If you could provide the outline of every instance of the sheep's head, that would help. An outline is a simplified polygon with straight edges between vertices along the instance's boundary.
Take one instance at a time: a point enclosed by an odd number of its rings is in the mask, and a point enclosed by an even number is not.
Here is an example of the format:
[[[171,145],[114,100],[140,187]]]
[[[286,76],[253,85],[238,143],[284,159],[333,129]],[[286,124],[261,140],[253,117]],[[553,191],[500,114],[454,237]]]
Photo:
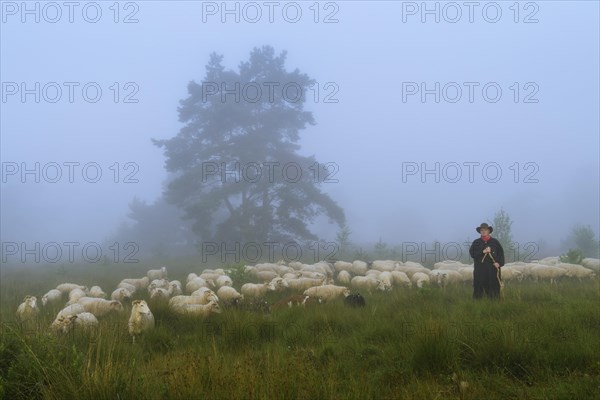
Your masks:
[[[123,312],[124,310],[123,306],[119,301],[115,300],[114,300],[110,302],[110,309],[119,312]]]
[[[222,311],[218,302],[214,300],[212,300],[207,304],[210,306],[211,310],[211,312],[217,313],[221,313]]]
[[[350,294],[350,289],[346,288],[342,291],[344,297],[348,297]]]
[[[137,312],[141,314],[150,314],[151,312],[145,300],[136,300],[133,302],[133,306],[136,311]]]

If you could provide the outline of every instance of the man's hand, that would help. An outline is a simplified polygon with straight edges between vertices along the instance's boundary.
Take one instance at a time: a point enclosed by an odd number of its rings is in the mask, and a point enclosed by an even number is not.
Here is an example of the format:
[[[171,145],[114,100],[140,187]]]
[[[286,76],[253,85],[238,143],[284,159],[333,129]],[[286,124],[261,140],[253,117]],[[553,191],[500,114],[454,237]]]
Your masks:
[[[484,255],[485,253],[489,253],[491,252],[491,248],[489,246],[487,247],[483,250]]]
[[[498,270],[500,268],[500,264],[499,263],[495,263],[493,264]]]

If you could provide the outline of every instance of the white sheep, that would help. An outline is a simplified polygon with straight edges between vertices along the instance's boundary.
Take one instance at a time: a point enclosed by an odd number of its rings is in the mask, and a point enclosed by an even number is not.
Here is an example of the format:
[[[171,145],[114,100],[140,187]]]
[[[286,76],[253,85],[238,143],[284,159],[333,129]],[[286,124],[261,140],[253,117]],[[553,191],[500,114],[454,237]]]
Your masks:
[[[523,273],[519,270],[513,267],[508,266],[503,266],[501,269],[501,277],[503,281],[507,282],[515,280],[522,280],[523,276]]]
[[[150,282],[157,279],[166,279],[167,277],[167,267],[163,266],[159,268],[161,269],[152,270],[148,270],[147,273],[147,278],[148,278]]]
[[[391,276],[392,274],[394,284],[398,286],[402,286],[411,287],[412,285],[410,279],[406,273],[401,271],[393,270],[395,271],[391,271]]]
[[[230,286],[223,286],[218,289],[216,294],[220,300],[221,300],[226,304],[232,304],[243,300],[244,296],[241,294],[234,288]]]
[[[224,286],[233,286],[233,283],[232,278],[226,275],[222,275],[217,278],[215,282],[215,283],[218,289]]]
[[[76,288],[86,291],[89,289],[85,286],[72,283],[61,283],[63,284],[59,284],[56,288],[58,290],[62,292],[60,293],[66,294],[68,295],[70,291]]]
[[[89,297],[104,298],[108,297],[107,296],[106,293],[102,290],[100,286],[92,286],[89,291]]]
[[[449,284],[456,284],[462,282],[463,279],[461,274],[455,270],[451,270],[435,269],[430,272],[430,278],[440,286],[445,287]]]
[[[581,263],[584,267],[591,269],[596,272],[600,274],[600,259],[594,258],[584,258]]]
[[[204,279],[200,277],[198,277],[186,283],[186,292],[188,293],[192,293],[197,290],[203,287],[209,288],[209,286],[208,282]]]
[[[280,277],[274,277],[270,282],[270,286],[274,287],[273,288],[272,291],[280,292],[284,290],[289,287],[287,281]]]
[[[275,287],[269,283],[258,284],[250,283],[245,283],[241,288],[241,292],[246,299],[260,299],[264,298],[269,290],[274,291]]]
[[[84,332],[88,332],[93,330],[98,327],[98,320],[94,315],[88,312],[84,312],[74,315],[62,316],[58,318],[52,323],[50,328],[54,331],[66,334],[71,332],[74,330]]]
[[[170,297],[170,291],[171,290],[160,287],[155,287],[150,291],[149,295],[151,300],[156,301],[167,301]]]
[[[435,269],[450,270],[454,270],[458,271],[458,269],[466,267],[468,267],[468,265],[454,260],[445,260],[440,262],[436,262],[433,267],[435,271]]]
[[[62,302],[63,294],[60,290],[54,289],[50,289],[47,293],[43,295],[41,300],[42,302],[42,306],[53,305],[54,305],[58,304]]]
[[[311,287],[324,285],[326,280],[325,278],[321,279],[303,278],[299,278],[297,279],[286,279],[289,288],[293,290],[299,291],[303,291]]]
[[[313,297],[320,298],[325,302],[333,300],[339,297],[346,297],[350,294],[350,290],[346,287],[342,286],[330,285],[324,285],[322,286],[318,286],[312,287],[308,289],[303,292],[304,295]]]
[[[533,277],[535,281],[544,280],[549,280],[551,284],[555,283],[558,278],[565,276],[567,271],[564,269],[556,266],[544,265],[541,264],[533,267],[532,266],[530,274]]]
[[[208,317],[212,313],[221,313],[221,309],[218,303],[214,301],[211,301],[207,304],[179,304],[171,308],[172,312],[179,315],[184,315],[188,316],[199,317],[203,319]]]
[[[377,278],[379,280],[384,284],[386,290],[391,290],[393,286],[394,280],[392,273],[389,271],[383,271],[385,272],[381,272]]]
[[[16,314],[18,321],[22,323],[26,321],[33,320],[39,315],[40,311],[39,307],[37,305],[37,298],[34,296],[29,296],[29,295],[24,298],[23,302],[19,305],[17,309]]]
[[[457,270],[457,272],[461,275],[462,281],[463,282],[469,282],[473,281],[473,279],[474,267],[462,267]],[[502,268],[502,277],[504,280],[504,272],[505,268]]]
[[[215,294],[214,297],[212,295],[202,296],[194,296],[178,295],[180,296],[175,296],[169,299],[168,307],[171,309],[172,308],[182,304],[207,304],[212,301],[219,301]]]
[[[123,302],[129,301],[133,298],[133,293],[129,290],[126,288],[118,288],[113,291],[111,295],[111,299],[116,301]]]
[[[371,265],[371,269],[382,271],[380,272],[387,271],[393,271],[395,268],[396,261],[390,260],[375,260]]]
[[[566,270],[566,276],[572,278],[576,278],[580,280],[593,278],[595,275],[593,270],[580,265],[574,264],[565,263],[561,263],[556,266],[562,268]]]
[[[160,279],[156,279],[150,282],[147,289],[149,294],[155,289],[160,288],[167,290],[169,289],[169,282],[167,279],[161,278]]]
[[[337,272],[345,271],[349,272],[353,272],[352,271],[353,264],[349,262],[343,261],[339,260],[341,261],[337,261],[334,263],[334,267]]]
[[[386,288],[383,282],[375,278],[363,276],[354,276],[351,281],[351,286],[357,289],[362,290],[366,290],[370,293],[374,290],[386,291]]]
[[[259,281],[264,282],[268,282],[279,276],[277,272],[265,270],[266,271],[255,271],[253,274]]]
[[[78,304],[73,304],[66,307],[59,311],[56,317],[55,321],[60,319],[64,317],[64,318],[82,313],[86,311],[83,305],[76,303]]]
[[[117,287],[118,288],[123,288],[128,290],[132,295],[136,293],[138,289],[137,288],[136,286],[130,283],[124,282],[120,282]]]
[[[83,297],[78,300],[78,304],[82,305],[87,313],[88,312],[93,314],[98,318],[102,317],[109,313],[114,312],[118,313],[124,311],[122,304],[118,301],[114,300],[108,300],[97,298],[87,297]]]
[[[423,272],[415,272],[411,277],[411,282],[417,285],[418,288],[422,288],[425,285],[429,285],[430,283],[430,279],[429,275]]]
[[[170,296],[173,296],[182,295],[183,293],[181,282],[177,280],[174,280],[169,282],[169,286]]]
[[[355,275],[365,275],[368,269],[368,266],[366,262],[359,260],[355,260],[352,264],[352,270],[351,272]]]
[[[67,303],[67,305],[71,305],[72,304],[77,303],[78,299],[84,297],[86,297],[86,293],[82,290],[78,288],[75,288],[69,292],[69,299]]]
[[[186,282],[187,283],[199,277],[196,273],[190,273],[187,275]]]
[[[346,285],[350,285],[350,284],[352,277],[349,272],[345,270],[342,270],[338,273],[337,278],[338,282],[341,284]]]
[[[129,333],[132,337],[133,343],[135,343],[136,336],[138,336],[145,332],[154,328],[155,324],[155,319],[150,309],[144,300],[135,300],[132,304],[132,308],[128,324],[128,329]]]
[[[121,283],[128,283],[135,286],[137,290],[141,290],[145,289],[149,286],[150,280],[147,276],[146,277],[140,278],[126,278],[121,280]]]

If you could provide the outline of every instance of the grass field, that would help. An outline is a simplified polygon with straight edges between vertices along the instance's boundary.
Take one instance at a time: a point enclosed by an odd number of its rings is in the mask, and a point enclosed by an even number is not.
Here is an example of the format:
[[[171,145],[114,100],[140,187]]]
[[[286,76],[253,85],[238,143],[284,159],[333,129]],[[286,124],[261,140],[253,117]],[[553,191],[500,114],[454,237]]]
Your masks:
[[[188,399],[193,398],[226,399],[239,398],[296,399],[593,399],[600,395],[600,294],[598,281],[561,281],[556,285],[528,282],[506,284],[503,301],[472,301],[470,286],[415,289],[396,289],[390,293],[364,294],[368,305],[361,309],[350,309],[341,302],[325,304],[314,308],[273,311],[269,314],[231,309],[202,321],[172,317],[164,307],[150,304],[158,326],[133,345],[127,333],[127,314],[102,319],[97,334],[55,337],[47,330],[57,310],[43,310],[37,326],[22,330],[14,322],[15,310],[26,294],[40,296],[63,281],[90,285],[98,284],[109,294],[123,277],[142,277],[150,266],[125,267],[119,266],[80,266],[3,269],[1,276],[0,398],[11,399]],[[184,281],[187,273],[199,270],[186,263],[174,266],[169,266],[169,278]]]

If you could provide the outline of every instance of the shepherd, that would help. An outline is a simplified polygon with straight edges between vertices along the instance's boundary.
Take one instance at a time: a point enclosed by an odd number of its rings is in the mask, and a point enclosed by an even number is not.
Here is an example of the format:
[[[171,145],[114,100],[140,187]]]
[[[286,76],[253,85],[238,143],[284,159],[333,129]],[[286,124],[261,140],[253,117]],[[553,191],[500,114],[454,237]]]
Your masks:
[[[488,298],[495,299],[499,298],[502,284],[501,275],[501,267],[504,266],[505,261],[503,248],[498,240],[490,236],[494,228],[486,223],[482,223],[476,230],[481,236],[473,242],[469,250],[470,255],[474,260],[473,284],[474,286],[473,299],[479,299],[483,297],[484,291]]]

